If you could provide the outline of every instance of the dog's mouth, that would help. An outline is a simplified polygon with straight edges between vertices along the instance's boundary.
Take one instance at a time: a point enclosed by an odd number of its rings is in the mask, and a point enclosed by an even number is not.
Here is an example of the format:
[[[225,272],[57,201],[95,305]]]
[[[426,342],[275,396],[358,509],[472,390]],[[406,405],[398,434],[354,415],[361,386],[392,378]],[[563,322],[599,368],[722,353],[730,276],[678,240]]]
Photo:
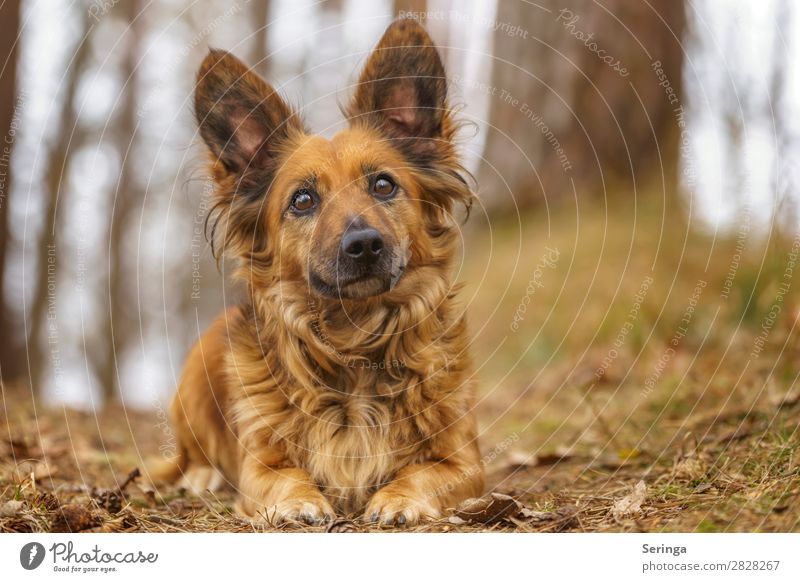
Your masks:
[[[383,255],[377,263],[370,265],[359,265],[337,259],[329,264],[316,264],[312,261],[309,265],[308,280],[310,288],[319,295],[337,299],[361,299],[380,295],[391,292],[400,282],[408,267],[411,257],[408,243],[394,246],[390,253]]]
[[[405,264],[385,273],[375,273],[371,272],[353,277],[337,276],[332,283],[321,275],[313,271],[309,275],[309,282],[312,289],[321,295],[332,298],[358,299],[380,295],[391,291],[401,279],[405,268]]]

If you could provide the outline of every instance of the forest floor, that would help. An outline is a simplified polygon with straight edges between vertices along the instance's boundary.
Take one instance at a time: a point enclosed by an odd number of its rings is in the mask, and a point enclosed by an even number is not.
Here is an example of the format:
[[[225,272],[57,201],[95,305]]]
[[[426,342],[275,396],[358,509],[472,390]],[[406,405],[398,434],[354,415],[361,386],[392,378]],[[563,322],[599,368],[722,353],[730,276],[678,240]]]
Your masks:
[[[481,388],[477,408],[490,496],[438,521],[401,529],[408,531],[782,531],[800,531],[800,293],[794,263],[800,240],[758,236],[754,227],[722,237],[666,220],[656,211],[602,208],[587,212],[537,216],[519,224],[493,225],[493,235],[473,231],[458,278],[469,283],[462,294],[469,311]],[[46,407],[13,387],[4,387],[0,411],[0,532],[70,531],[260,531],[274,529],[235,516],[231,491],[198,497],[175,487],[151,492],[135,475],[146,457],[157,455],[164,438],[163,419],[153,412],[132,411],[113,403],[98,414]],[[284,525],[279,528],[294,531],[370,531],[385,529],[353,519],[330,526]]]

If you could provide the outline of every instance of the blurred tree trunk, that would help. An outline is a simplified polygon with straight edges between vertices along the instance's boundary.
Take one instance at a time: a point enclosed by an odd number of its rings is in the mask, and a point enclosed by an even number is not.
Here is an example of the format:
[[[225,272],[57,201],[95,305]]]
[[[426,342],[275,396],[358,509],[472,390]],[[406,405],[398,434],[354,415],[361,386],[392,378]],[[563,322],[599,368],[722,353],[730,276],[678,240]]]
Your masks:
[[[115,116],[115,126],[112,137],[122,160],[109,222],[108,239],[108,307],[97,348],[103,357],[94,357],[94,363],[101,386],[105,404],[119,397],[120,393],[119,362],[128,350],[137,331],[141,328],[137,310],[131,309],[136,303],[136,294],[130,292],[137,287],[136,253],[132,252],[129,228],[133,223],[134,211],[142,206],[143,196],[136,172],[137,153],[135,147],[139,122],[137,111],[137,83],[143,20],[140,13],[141,5],[140,0],[130,0],[121,6],[126,27],[126,57],[122,66],[121,76],[124,80],[118,109]]]
[[[270,7],[271,2],[268,0],[254,0],[252,3],[252,24],[254,28],[254,35],[252,45],[252,52],[249,63],[252,68],[266,79],[269,75],[269,62],[267,58],[268,34]]]
[[[615,0],[576,0],[566,9],[552,1],[543,3],[546,10],[518,0],[499,1],[496,22],[509,24],[496,29],[488,132],[484,160],[478,174],[482,200],[491,211],[510,213],[515,208],[572,197],[573,182],[580,196],[613,196],[620,191],[629,200],[634,189],[654,190],[664,176],[667,188],[676,184],[679,158],[678,146],[683,54],[680,44],[685,26],[685,8],[683,0],[656,0],[650,3]],[[666,94],[668,86],[676,97]]]
[[[84,130],[78,119],[77,87],[89,56],[91,30],[88,26],[88,19],[84,18],[80,31],[83,31],[73,50],[73,59],[69,62],[64,84],[64,101],[61,113],[56,120],[55,142],[49,155],[43,193],[46,198],[45,218],[35,248],[39,255],[37,259],[37,277],[32,296],[30,327],[27,343],[29,351],[29,375],[31,379],[32,389],[39,390],[41,386],[42,373],[46,366],[47,351],[42,335],[48,325],[47,311],[51,301],[49,286],[51,276],[54,286],[62,262],[56,258],[58,254],[56,243],[58,229],[57,218],[58,205],[67,203],[66,188],[62,189],[68,178],[68,171],[73,154],[79,150],[85,139]],[[51,255],[54,261],[52,270],[48,269]]]
[[[22,372],[22,348],[21,335],[17,329],[13,307],[7,304],[3,290],[10,236],[8,211],[9,207],[9,193],[12,185],[11,162],[13,140],[10,136],[11,127],[17,110],[17,87],[16,78],[18,51],[18,41],[20,14],[20,0],[10,0],[0,4],[0,130],[3,140],[0,144],[0,336],[4,344],[0,354],[0,380],[7,383]]]

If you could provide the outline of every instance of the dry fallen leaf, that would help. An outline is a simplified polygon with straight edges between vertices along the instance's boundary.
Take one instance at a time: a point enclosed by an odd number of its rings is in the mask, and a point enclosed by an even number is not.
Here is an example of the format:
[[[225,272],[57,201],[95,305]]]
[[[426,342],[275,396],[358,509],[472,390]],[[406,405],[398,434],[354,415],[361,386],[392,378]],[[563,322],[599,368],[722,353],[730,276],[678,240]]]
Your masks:
[[[641,480],[634,486],[632,493],[616,501],[612,507],[611,512],[615,519],[619,519],[625,516],[637,513],[641,511],[641,506],[645,499],[647,490],[645,482]]]
[[[455,510],[454,515],[450,518],[450,522],[455,524],[472,523],[489,524],[496,523],[507,517],[512,516],[520,510],[521,504],[508,495],[497,493],[492,493],[484,497],[467,499]]]
[[[578,510],[576,506],[572,505],[565,505],[554,510],[545,512],[532,510],[524,506],[519,513],[519,517],[526,522],[527,525],[540,525],[552,522],[558,524],[557,531],[565,529],[573,524]]]
[[[565,505],[567,506],[560,507],[553,511],[536,511],[526,507],[522,508],[519,513],[520,517],[533,522],[542,522],[555,520],[571,516],[577,513],[577,508],[573,505]]]
[[[490,525],[502,522],[519,527],[553,524],[555,530],[562,530],[568,528],[574,521],[577,511],[577,507],[573,505],[562,506],[552,511],[535,511],[524,505],[510,496],[498,493],[492,493],[481,498],[468,499],[461,504],[449,519],[450,524],[461,525],[469,523],[474,524]]]

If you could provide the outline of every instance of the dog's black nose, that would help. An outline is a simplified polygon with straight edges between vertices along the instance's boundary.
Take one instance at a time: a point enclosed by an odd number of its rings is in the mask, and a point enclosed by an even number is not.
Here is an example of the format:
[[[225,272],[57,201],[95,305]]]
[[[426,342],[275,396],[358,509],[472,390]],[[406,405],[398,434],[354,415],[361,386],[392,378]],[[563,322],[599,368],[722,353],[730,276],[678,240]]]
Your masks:
[[[376,230],[372,228],[362,228],[358,229],[349,229],[342,238],[341,247],[345,255],[363,264],[370,264],[377,260],[381,253],[384,247],[384,242],[380,233]]]

